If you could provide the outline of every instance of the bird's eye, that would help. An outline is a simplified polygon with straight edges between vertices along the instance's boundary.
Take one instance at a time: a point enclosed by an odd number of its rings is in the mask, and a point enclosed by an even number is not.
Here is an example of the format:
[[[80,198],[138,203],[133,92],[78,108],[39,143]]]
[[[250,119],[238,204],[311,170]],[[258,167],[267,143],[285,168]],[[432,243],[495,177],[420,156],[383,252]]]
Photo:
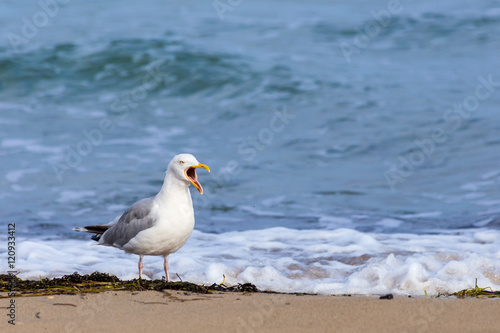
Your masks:
[[[185,162],[184,161],[180,161],[180,163],[182,166]]]

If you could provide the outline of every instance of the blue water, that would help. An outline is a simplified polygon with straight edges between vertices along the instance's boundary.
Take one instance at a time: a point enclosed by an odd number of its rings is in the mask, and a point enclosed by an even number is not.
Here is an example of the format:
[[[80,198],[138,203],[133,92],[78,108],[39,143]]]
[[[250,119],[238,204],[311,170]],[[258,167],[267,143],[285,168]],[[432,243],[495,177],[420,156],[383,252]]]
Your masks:
[[[445,229],[484,227],[497,229],[500,225],[500,38],[500,1],[440,1],[401,1],[391,14],[385,1],[304,2],[294,1],[241,1],[221,14],[210,1],[145,1],[139,5],[132,1],[73,1],[44,9],[34,1],[4,1],[0,3],[0,154],[2,223],[16,222],[20,233],[51,237],[86,237],[70,231],[76,225],[108,222],[134,201],[158,192],[168,160],[177,153],[190,152],[213,170],[211,174],[198,173],[206,192],[203,197],[193,191],[198,229],[207,232],[259,229],[281,226],[296,229],[332,229],[342,226],[365,232],[435,233]],[[374,223],[385,219],[396,219],[399,223]],[[454,104],[465,104],[460,114]]]
[[[158,193],[167,164],[176,153],[190,152],[213,171],[197,173],[206,193],[193,192],[197,229],[184,247],[170,258],[172,274],[197,283],[219,283],[224,274],[229,284],[251,282],[263,289],[331,294],[373,294],[390,292],[415,295],[434,294],[472,287],[476,277],[481,287],[500,288],[500,55],[500,1],[310,1],[142,1],[22,1],[0,0],[0,228],[16,223],[16,269],[22,279],[104,271],[127,279],[136,277],[137,257],[113,248],[93,246],[88,234],[72,232],[74,226],[109,222],[135,201]],[[149,278],[162,278],[162,258],[146,257],[144,273]],[[0,262],[1,270],[9,270],[5,261]],[[7,242],[6,230],[0,241]]]

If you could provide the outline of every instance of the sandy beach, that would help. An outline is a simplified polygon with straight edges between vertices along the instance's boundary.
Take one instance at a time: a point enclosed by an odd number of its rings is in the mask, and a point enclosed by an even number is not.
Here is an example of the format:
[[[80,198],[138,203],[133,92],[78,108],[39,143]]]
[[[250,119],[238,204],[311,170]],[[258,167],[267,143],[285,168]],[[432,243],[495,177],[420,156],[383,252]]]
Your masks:
[[[16,310],[15,326],[8,324],[8,317],[4,314],[0,327],[0,332],[143,332],[147,331],[204,332],[482,332],[499,332],[500,328],[496,317],[500,311],[500,299],[419,298],[397,297],[391,299],[357,296],[352,297],[282,294],[250,293],[221,293],[203,294],[170,290],[162,292],[150,291],[136,292],[122,291],[97,294],[44,296],[15,298]],[[6,314],[10,299],[0,299],[0,304]]]

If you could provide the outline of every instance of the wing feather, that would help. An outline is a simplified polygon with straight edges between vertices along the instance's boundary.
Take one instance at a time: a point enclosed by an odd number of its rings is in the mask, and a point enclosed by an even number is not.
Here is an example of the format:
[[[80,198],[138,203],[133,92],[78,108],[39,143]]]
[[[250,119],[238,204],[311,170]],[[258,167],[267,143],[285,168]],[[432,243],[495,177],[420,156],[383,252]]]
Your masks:
[[[153,198],[147,198],[139,201],[134,204],[122,214],[118,221],[103,234],[100,240],[100,244],[121,247],[122,247],[126,244],[140,232],[146,229],[151,228],[154,224],[154,217],[150,215],[153,202]]]

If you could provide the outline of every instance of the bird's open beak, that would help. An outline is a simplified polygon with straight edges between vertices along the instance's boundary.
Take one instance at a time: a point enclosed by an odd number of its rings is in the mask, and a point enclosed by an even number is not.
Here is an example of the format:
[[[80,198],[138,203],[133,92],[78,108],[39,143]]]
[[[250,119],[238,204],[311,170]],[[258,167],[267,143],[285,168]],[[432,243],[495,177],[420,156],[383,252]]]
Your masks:
[[[209,172],[211,171],[210,170],[208,166],[200,163],[196,166],[194,166],[186,168],[184,172],[186,177],[197,189],[202,195],[203,193],[203,188],[202,186],[197,179],[196,168],[201,168],[205,169]]]

